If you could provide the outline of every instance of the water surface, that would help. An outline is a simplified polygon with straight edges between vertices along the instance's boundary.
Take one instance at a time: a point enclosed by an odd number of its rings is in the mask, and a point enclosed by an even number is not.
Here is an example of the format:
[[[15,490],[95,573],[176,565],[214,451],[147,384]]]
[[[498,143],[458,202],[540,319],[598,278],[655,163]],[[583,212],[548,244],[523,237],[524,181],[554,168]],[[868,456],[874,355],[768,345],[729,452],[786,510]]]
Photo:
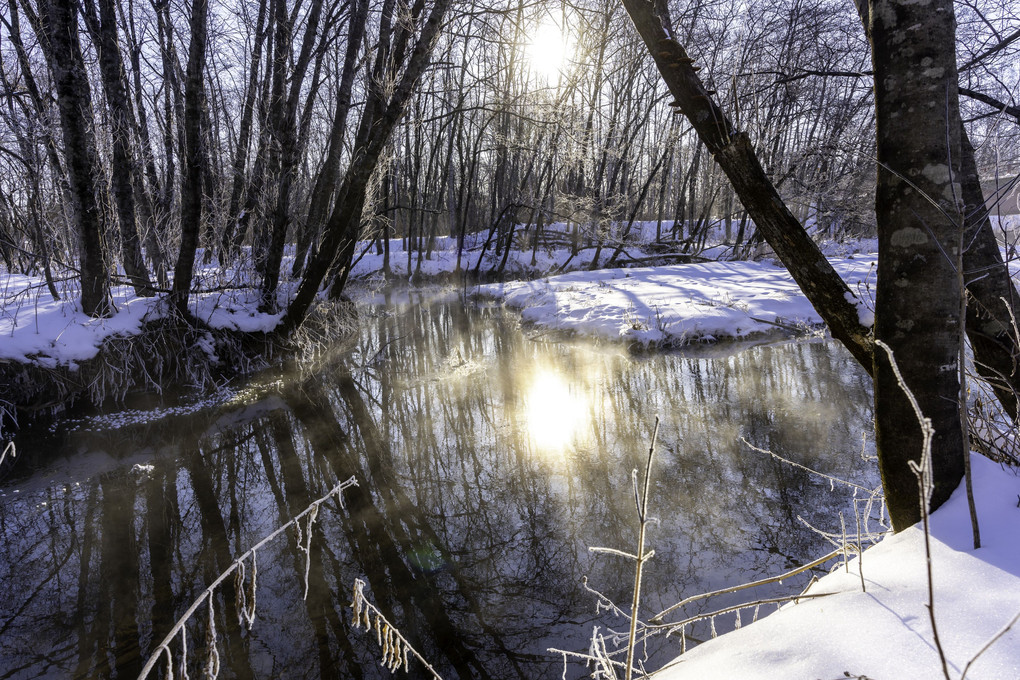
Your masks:
[[[828,552],[829,544],[806,525],[839,532],[840,512],[852,519],[852,492],[745,446],[740,438],[811,468],[871,487],[878,485],[873,463],[861,459],[862,435],[871,431],[870,382],[848,354],[831,342],[803,341],[741,349],[631,356],[619,347],[557,340],[521,326],[515,314],[432,292],[379,299],[364,307],[358,341],[286,377],[271,377],[187,408],[146,407],[85,417],[68,415],[31,426],[18,435],[19,462],[0,486],[0,678],[133,677],[172,624],[231,561],[350,475],[359,485],[320,509],[307,555],[291,531],[258,552],[256,621],[250,630],[238,623],[232,579],[214,600],[221,678],[385,678],[375,634],[352,628],[349,606],[354,579],[364,579],[368,596],[445,678],[556,678],[564,664],[549,648],[587,652],[594,628],[626,630],[626,621],[600,608],[590,588],[629,609],[633,564],[617,556],[592,554],[593,545],[634,552],[637,527],[630,473],[644,466],[655,416],[662,419],[654,463],[648,547],[656,551],[645,570],[642,611],[650,614],[690,595],[772,574]],[[200,678],[208,616],[205,605],[188,629],[190,676]],[[653,668],[679,653],[679,641],[655,639],[645,651]],[[749,598],[796,592],[800,581],[759,589]],[[715,621],[719,631],[735,625],[731,614]],[[570,665],[566,677],[585,677],[584,666]],[[687,630],[696,639],[711,634],[704,625]],[[413,661],[409,677],[429,677]]]

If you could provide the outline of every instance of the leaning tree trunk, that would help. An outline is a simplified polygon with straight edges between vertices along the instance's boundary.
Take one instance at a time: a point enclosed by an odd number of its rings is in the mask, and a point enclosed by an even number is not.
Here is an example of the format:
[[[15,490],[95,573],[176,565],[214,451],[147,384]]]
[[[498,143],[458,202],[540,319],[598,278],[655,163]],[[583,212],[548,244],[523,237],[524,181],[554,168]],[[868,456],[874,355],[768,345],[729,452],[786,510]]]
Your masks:
[[[102,175],[93,130],[94,120],[89,83],[82,53],[74,4],[63,0],[40,0],[40,23],[44,33],[40,40],[47,46],[47,58],[54,83],[60,115],[66,170],[72,198],[71,214],[78,233],[82,310],[90,316],[106,316],[112,312],[109,275],[104,252],[104,228],[97,181]]]
[[[338,191],[338,196],[315,255],[310,259],[298,290],[276,329],[277,335],[286,336],[294,332],[303,322],[323,280],[334,264],[346,268],[352,259],[370,179],[395,126],[404,113],[409,99],[429,63],[450,0],[436,0],[408,54],[407,49],[413,39],[411,26],[402,23],[397,33],[392,58],[383,50],[377,55],[376,72],[359,126],[352,161]],[[424,10],[424,0],[416,0],[411,17],[418,17]],[[385,93],[382,88],[383,77],[392,78],[394,85]],[[406,60],[402,73],[393,72]]]
[[[783,262],[798,285],[827,324],[833,337],[841,341],[869,374],[872,370],[872,340],[869,329],[861,323],[859,313],[860,301],[839,276],[785,204],[759,162],[748,135],[737,130],[713,99],[714,92],[707,90],[696,73],[697,69],[683,47],[667,33],[660,18],[655,15],[652,3],[642,0],[622,0],[638,31],[652,55],[658,69],[675,100],[673,104],[686,116],[727,177],[758,229]]]
[[[966,231],[964,237],[963,263],[968,295],[966,329],[973,351],[977,370],[993,389],[999,402],[1015,422],[1018,417],[1018,400],[1020,396],[1020,339],[1013,324],[1020,298],[1004,262],[989,218],[972,148],[965,130],[961,127],[961,175],[962,195],[965,205]]]
[[[908,387],[934,430],[931,446],[933,486],[930,502],[933,509],[948,499],[963,475],[965,442],[961,422],[959,349],[962,341],[961,285],[963,218],[959,180],[961,148],[955,53],[955,20],[951,0],[933,0],[924,6],[904,0],[873,0],[871,35],[875,80],[878,176],[876,194],[879,246],[876,299],[876,339],[888,344],[902,377],[902,385],[885,351],[876,351],[874,371],[877,448],[887,507],[895,530],[899,531],[921,520],[922,499],[912,464],[920,460],[924,443],[922,427],[904,390]]]
[[[183,316],[187,316],[187,304],[194,273],[194,265],[203,213],[202,191],[204,154],[202,147],[202,111],[205,105],[203,77],[205,66],[207,35],[208,0],[193,0],[190,23],[191,35],[185,85],[183,122],[185,137],[185,158],[181,196],[181,245],[176,265],[171,297],[174,306]]]

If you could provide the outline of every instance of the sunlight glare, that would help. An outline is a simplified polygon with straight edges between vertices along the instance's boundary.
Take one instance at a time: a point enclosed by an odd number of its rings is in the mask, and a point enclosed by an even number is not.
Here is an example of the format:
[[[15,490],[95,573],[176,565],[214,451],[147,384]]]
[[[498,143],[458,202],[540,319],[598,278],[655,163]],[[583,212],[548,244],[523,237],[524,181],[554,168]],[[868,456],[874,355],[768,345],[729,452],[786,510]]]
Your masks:
[[[526,47],[526,54],[531,70],[549,80],[555,79],[566,66],[567,58],[572,48],[569,32],[552,19],[548,17],[539,25]]]
[[[534,377],[528,392],[526,402],[526,417],[529,434],[538,448],[548,451],[562,451],[578,437],[588,419],[585,399],[575,391],[571,390],[562,377],[550,371],[541,370]]]

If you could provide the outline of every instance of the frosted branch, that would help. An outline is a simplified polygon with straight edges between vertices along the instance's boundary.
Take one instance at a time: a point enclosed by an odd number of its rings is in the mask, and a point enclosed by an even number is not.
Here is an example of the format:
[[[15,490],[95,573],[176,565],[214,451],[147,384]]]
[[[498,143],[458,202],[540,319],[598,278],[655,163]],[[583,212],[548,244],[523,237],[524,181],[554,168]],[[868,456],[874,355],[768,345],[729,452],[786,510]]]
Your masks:
[[[311,524],[318,512],[319,505],[336,496],[343,508],[342,493],[346,488],[358,485],[355,476],[335,485],[327,494],[312,503],[303,511],[288,522],[279,527],[239,557],[208,586],[177,621],[165,637],[153,651],[138,676],[138,680],[147,678],[159,660],[166,654],[170,644],[179,633],[181,637],[182,650],[182,678],[187,678],[186,665],[186,623],[205,601],[209,601],[209,624],[207,630],[207,640],[209,636],[209,630],[215,631],[213,615],[213,596],[217,588],[230,576],[241,570],[243,582],[244,562],[250,558],[252,562],[252,574],[249,586],[250,590],[245,596],[246,607],[238,614],[251,624],[255,615],[255,598],[257,566],[255,555],[257,551],[291,527],[296,527],[300,536],[300,521],[311,515],[308,525],[308,539],[305,543],[305,551],[310,546]],[[305,578],[305,594],[307,597],[307,578],[309,566],[306,561]],[[218,674],[219,665],[218,654],[213,667]],[[207,674],[211,667],[207,663]],[[213,642],[212,649],[216,648]]]
[[[443,680],[438,673],[407,640],[366,597],[364,593],[365,582],[357,578],[354,583],[352,601],[350,605],[353,613],[353,624],[355,628],[363,628],[367,631],[375,630],[377,642],[382,649],[381,664],[391,672],[402,669],[407,672],[410,655],[416,658],[431,674],[435,680]]]

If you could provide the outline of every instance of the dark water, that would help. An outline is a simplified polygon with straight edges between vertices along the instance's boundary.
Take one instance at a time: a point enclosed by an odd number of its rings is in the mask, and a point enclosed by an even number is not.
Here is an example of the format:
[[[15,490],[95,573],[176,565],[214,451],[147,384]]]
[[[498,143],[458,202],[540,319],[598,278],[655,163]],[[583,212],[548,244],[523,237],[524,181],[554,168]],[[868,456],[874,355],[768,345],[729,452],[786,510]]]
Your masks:
[[[662,419],[655,462],[648,547],[656,550],[645,571],[642,613],[651,614],[686,596],[770,574],[828,552],[829,545],[800,521],[838,532],[840,510],[852,518],[851,493],[743,445],[740,438],[827,473],[874,487],[876,472],[859,454],[871,420],[869,381],[842,349],[826,342],[793,342],[701,357],[671,354],[634,358],[618,348],[557,341],[520,327],[512,313],[464,305],[453,296],[407,297],[365,308],[358,344],[294,376],[233,391],[217,401],[174,410],[154,408],[39,424],[18,435],[19,462],[0,485],[0,678],[133,677],[173,623],[231,561],[350,475],[360,484],[320,508],[307,558],[290,530],[258,553],[256,621],[250,631],[239,627],[231,578],[215,599],[217,645],[224,678],[391,677],[380,665],[376,635],[352,628],[349,604],[355,578],[367,581],[366,594],[445,678],[560,678],[564,664],[548,647],[586,652],[595,626],[625,631],[626,622],[598,608],[582,581],[629,609],[633,565],[620,557],[590,554],[590,545],[635,551],[636,523],[630,470],[643,466],[655,415]],[[204,604],[187,630],[191,678],[201,677],[208,613]],[[653,668],[680,652],[677,640],[656,639],[647,648]],[[787,582],[750,597],[793,592],[804,584]],[[427,677],[422,667],[412,661],[409,677]],[[716,620],[719,631],[733,626],[732,615]],[[571,665],[566,677],[584,677],[584,667]],[[703,626],[689,631],[696,638],[710,634]]]

